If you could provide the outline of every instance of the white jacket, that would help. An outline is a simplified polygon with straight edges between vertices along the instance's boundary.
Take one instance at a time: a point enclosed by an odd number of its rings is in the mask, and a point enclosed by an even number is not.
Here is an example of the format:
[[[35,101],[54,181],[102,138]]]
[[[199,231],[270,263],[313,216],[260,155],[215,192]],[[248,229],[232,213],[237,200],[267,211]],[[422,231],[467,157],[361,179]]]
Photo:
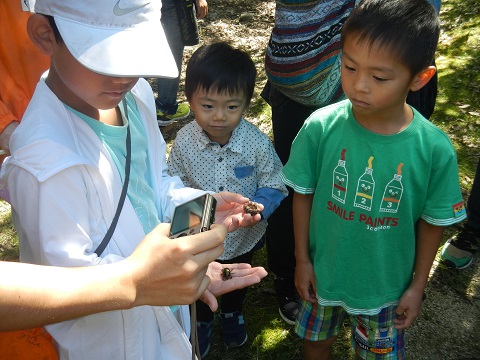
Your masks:
[[[2,180],[8,183],[15,226],[19,235],[21,261],[47,265],[68,266],[87,266],[115,262],[129,256],[144,236],[143,228],[127,196],[115,231],[101,259],[93,253],[103,238],[113,219],[122,188],[121,180],[112,158],[92,129],[82,120],[66,108],[41,79],[21,123],[12,136],[10,143],[12,155],[2,165]],[[189,330],[187,325],[182,328],[168,307],[156,307],[142,306],[130,310],[106,312],[48,326],[48,330],[58,343],[61,359],[186,359],[192,356],[187,334]],[[165,158],[166,145],[157,126],[153,94],[149,85],[144,79],[140,79],[132,91],[141,114],[148,138],[148,149],[153,189],[157,196],[155,201],[161,221],[168,222],[175,206],[204,192],[184,187],[179,178],[167,176]],[[188,307],[184,306],[179,309],[182,319],[180,323],[188,325]]]

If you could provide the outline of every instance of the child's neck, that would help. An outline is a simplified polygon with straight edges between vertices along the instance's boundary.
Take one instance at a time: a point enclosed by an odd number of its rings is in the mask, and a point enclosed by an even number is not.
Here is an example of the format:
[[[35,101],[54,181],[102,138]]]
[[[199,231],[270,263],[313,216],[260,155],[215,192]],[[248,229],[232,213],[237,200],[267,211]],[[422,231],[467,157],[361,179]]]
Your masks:
[[[86,115],[103,123],[114,126],[122,126],[123,124],[122,116],[118,106],[107,110],[100,110],[86,103],[83,99],[79,97],[67,86],[64,83],[58,75],[55,68],[51,66],[48,76],[45,81],[50,90],[65,104],[78,111]]]
[[[99,112],[99,116],[98,120],[103,123],[108,125],[115,126],[120,126],[124,125],[121,113],[119,108],[118,106],[113,109],[103,110],[98,110]]]
[[[383,135],[391,135],[396,134],[407,128],[413,119],[413,111],[406,103],[403,107],[396,110],[370,114],[360,114],[353,111],[356,121],[364,128],[372,132]]]

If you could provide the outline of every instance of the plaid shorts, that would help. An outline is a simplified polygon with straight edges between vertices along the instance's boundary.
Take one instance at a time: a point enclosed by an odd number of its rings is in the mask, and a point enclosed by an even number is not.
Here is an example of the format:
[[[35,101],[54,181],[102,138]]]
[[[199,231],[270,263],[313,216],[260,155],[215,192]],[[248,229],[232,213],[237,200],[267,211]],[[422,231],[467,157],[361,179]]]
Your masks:
[[[302,305],[296,320],[295,331],[301,338],[311,341],[318,341],[325,340],[338,335],[345,320],[349,317],[351,330],[351,345],[356,354],[364,360],[401,360],[405,358],[405,334],[404,330],[398,330],[394,328],[393,319],[397,316],[395,312],[396,306],[387,307],[382,309],[380,313],[376,315],[349,315],[342,307],[322,306],[304,301],[302,301]]]

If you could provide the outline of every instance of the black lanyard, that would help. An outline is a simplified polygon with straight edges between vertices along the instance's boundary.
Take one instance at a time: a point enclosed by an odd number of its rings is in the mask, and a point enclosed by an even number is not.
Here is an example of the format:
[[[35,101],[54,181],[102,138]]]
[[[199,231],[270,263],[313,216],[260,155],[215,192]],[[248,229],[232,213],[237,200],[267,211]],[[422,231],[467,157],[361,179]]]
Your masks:
[[[131,150],[131,140],[129,124],[128,115],[128,111],[125,97],[122,101],[125,115],[127,122],[126,150],[126,156],[125,177],[123,186],[121,194],[115,215],[109,228],[104,238],[100,244],[94,252],[99,256],[103,253],[114,232],[126,197],[128,185],[130,174]]]

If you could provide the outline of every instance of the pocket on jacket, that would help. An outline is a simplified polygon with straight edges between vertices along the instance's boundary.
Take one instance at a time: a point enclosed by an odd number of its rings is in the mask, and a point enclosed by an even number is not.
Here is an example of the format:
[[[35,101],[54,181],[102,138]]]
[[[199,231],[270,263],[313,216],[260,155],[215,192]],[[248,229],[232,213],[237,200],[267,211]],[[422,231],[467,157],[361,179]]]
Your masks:
[[[253,166],[239,166],[241,167],[236,167],[234,170],[236,178],[242,179],[240,178],[245,178],[253,174],[255,167]]]

